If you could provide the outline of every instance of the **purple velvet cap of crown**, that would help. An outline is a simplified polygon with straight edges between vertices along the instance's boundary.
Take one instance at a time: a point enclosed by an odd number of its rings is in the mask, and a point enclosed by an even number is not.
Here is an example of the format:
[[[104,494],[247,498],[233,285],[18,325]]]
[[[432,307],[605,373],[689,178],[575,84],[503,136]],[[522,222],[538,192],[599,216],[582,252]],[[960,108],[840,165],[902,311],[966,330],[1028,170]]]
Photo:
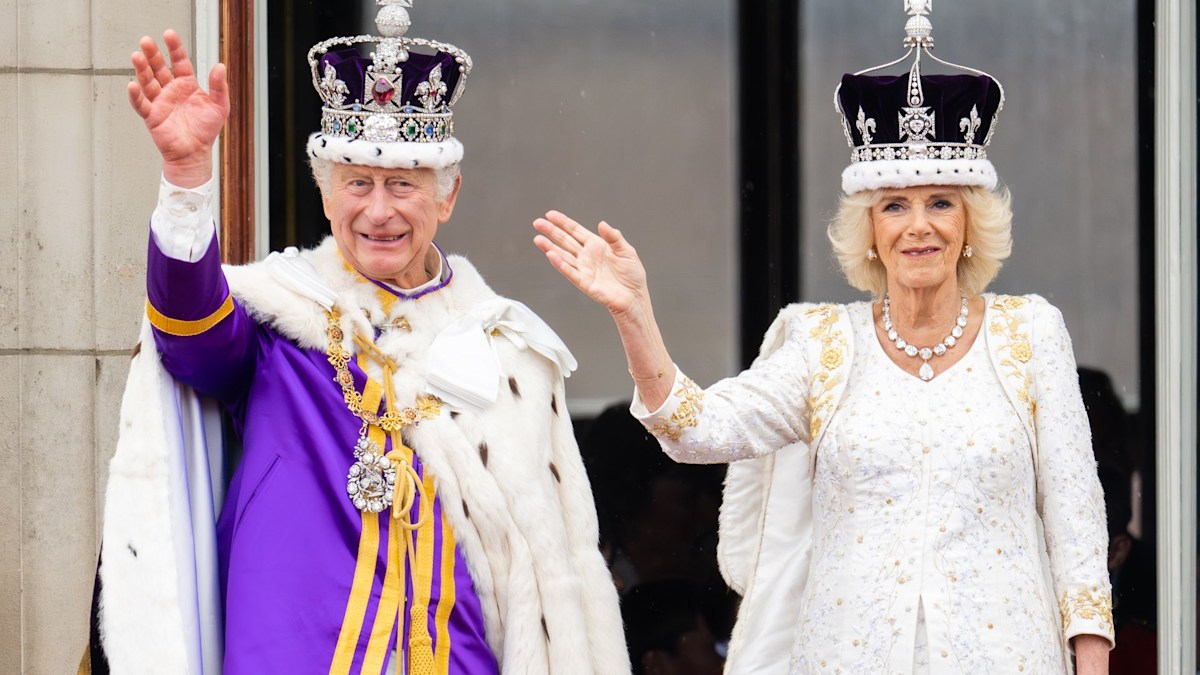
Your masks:
[[[984,75],[923,75],[921,81],[924,97],[921,107],[928,106],[935,119],[935,134],[929,143],[967,143],[967,130],[960,124],[963,119],[970,119],[972,108],[976,109],[980,124],[971,135],[971,144],[982,146],[989,137],[1001,100],[1001,90],[992,78]],[[875,120],[870,145],[910,143],[911,139],[901,139],[899,120],[902,109],[910,106],[908,99],[908,75],[892,76],[847,75],[843,76],[839,96],[848,131],[856,148],[866,145],[862,132],[857,126],[858,112],[861,106],[865,118]]]
[[[925,185],[976,186],[994,190],[999,178],[986,153],[1003,101],[1003,92],[998,83],[987,75],[938,75],[920,76],[920,91],[910,91],[913,81],[910,74],[898,76],[848,75],[843,77],[838,93],[838,102],[843,114],[843,130],[852,149],[851,162],[842,173],[842,189],[847,194],[867,190]]]
[[[441,65],[442,81],[446,83],[448,92],[455,92],[461,75],[454,55],[441,51],[434,54],[425,54],[409,50],[408,60],[398,66],[402,76],[399,88],[393,94],[398,104],[419,106],[416,90],[419,85],[428,80],[435,67]],[[347,103],[366,103],[372,101],[373,93],[364,91],[367,67],[373,63],[371,58],[362,54],[353,46],[328,51],[320,60],[320,73],[324,73],[327,65],[333,65],[339,79],[347,85]],[[393,85],[397,85],[390,76],[382,75],[390,80]]]

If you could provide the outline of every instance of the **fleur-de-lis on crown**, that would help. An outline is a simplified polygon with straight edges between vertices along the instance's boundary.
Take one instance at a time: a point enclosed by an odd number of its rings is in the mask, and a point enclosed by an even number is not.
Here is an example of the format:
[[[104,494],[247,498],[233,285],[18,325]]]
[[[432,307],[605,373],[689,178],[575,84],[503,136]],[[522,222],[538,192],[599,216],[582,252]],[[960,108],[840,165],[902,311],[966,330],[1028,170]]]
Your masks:
[[[872,133],[876,131],[876,121],[872,118],[866,118],[863,108],[860,106],[858,112],[856,126],[862,138],[865,145],[869,145],[873,137]]]
[[[337,106],[342,106],[349,91],[347,86],[344,82],[337,78],[337,73],[332,65],[326,64],[324,75],[319,87],[325,98],[330,104]]]
[[[442,80],[442,70],[440,64],[433,68],[427,80],[419,84],[415,92],[426,110],[432,112],[442,107],[443,99],[447,91],[447,86]]]
[[[973,106],[969,117],[965,117],[960,120],[960,131],[964,133],[964,142],[968,144],[972,144],[976,133],[981,125],[981,120],[978,114],[977,106]]]

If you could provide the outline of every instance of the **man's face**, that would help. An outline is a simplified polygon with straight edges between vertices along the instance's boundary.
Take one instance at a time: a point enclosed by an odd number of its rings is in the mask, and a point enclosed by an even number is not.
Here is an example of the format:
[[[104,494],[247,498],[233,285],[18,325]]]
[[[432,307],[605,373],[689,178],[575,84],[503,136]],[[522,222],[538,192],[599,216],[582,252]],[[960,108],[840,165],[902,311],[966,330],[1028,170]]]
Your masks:
[[[387,169],[334,163],[328,189],[322,192],[324,211],[331,224],[332,233],[345,260],[361,274],[379,280],[393,283],[403,288],[414,288],[432,277],[427,269],[431,247],[438,225],[449,220],[456,199],[460,180],[442,201],[437,200],[435,176],[433,169]]]

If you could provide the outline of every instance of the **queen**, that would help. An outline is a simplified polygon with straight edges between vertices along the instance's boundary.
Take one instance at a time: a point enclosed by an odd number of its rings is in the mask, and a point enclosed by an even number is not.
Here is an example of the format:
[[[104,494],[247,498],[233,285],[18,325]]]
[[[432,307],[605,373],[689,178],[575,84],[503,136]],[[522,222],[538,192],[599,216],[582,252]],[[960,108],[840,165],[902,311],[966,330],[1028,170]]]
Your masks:
[[[870,75],[874,69],[844,76],[835,97],[852,160],[842,175],[842,203],[828,233],[847,282],[872,299],[847,305],[796,304],[783,310],[765,336],[760,356],[748,370],[702,389],[669,356],[654,316],[645,270],[629,240],[605,222],[594,233],[558,211],[536,221],[536,243],[556,270],[609,311],[618,327],[636,389],[632,411],[677,462],[731,463],[722,510],[720,556],[726,578],[744,597],[729,653],[728,673],[1070,673],[1073,656],[1081,674],[1105,673],[1113,629],[1103,502],[1067,329],[1059,311],[1039,295],[1011,296],[986,291],[1011,249],[1011,202],[986,154],[1005,97],[998,81],[982,72],[957,66],[960,75],[922,75],[922,57],[933,58],[928,1],[906,0],[909,72],[898,76]]]

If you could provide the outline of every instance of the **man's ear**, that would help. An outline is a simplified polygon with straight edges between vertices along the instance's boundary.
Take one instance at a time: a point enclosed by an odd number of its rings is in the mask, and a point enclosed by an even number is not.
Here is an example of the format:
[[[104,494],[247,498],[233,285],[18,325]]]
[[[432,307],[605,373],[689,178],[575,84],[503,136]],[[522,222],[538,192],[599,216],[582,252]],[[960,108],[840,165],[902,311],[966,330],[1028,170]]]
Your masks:
[[[323,188],[320,191],[323,209],[326,219],[332,223],[333,218],[331,212],[332,211],[331,202],[327,195],[327,190]]]
[[[455,179],[454,185],[452,189],[445,199],[438,205],[438,220],[439,224],[443,224],[450,220],[462,182],[462,177],[460,173]]]
[[[323,210],[327,220],[331,223],[333,220],[330,194],[333,188],[332,185],[335,179],[334,175],[337,171],[336,167],[330,166],[324,177],[324,180],[318,180],[317,183],[321,197]]]

